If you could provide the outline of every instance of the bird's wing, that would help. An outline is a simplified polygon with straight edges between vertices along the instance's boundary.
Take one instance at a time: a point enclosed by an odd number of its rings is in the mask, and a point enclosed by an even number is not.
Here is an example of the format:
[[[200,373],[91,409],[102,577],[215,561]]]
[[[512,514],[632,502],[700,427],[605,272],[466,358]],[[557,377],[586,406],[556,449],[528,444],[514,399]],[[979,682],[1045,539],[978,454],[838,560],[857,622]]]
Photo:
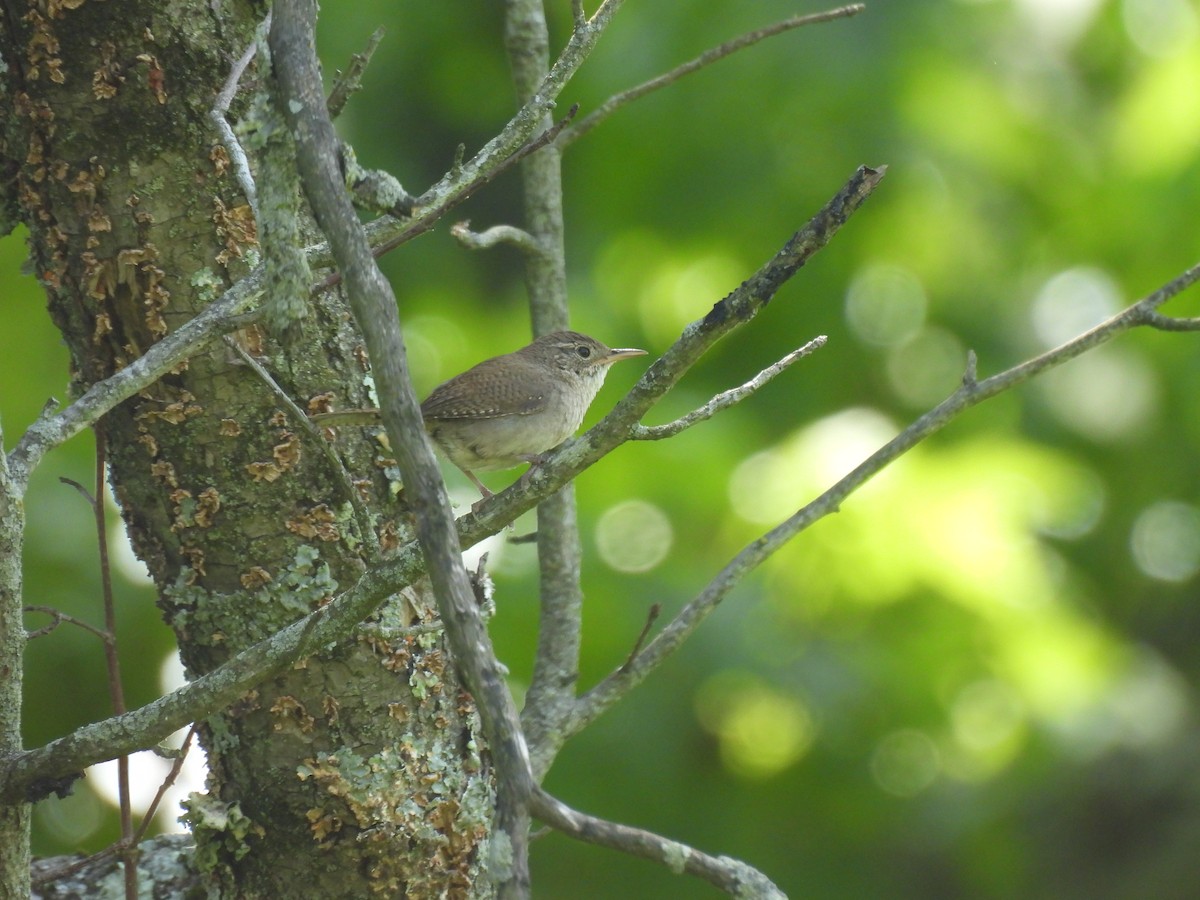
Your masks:
[[[510,368],[504,373],[506,377],[491,378],[494,360],[487,360],[463,374],[473,376],[469,379],[459,376],[438,386],[421,405],[422,416],[430,419],[499,418],[516,415],[533,415],[545,409],[547,402],[546,393],[518,385]],[[482,378],[488,381],[487,390],[482,391],[471,387],[469,382],[479,383]]]

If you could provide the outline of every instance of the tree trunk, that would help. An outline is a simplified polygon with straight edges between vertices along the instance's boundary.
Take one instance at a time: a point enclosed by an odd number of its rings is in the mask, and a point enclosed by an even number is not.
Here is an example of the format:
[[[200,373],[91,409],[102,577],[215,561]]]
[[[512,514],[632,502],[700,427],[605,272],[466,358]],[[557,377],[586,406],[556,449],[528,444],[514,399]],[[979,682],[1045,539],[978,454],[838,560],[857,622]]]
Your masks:
[[[71,354],[75,379],[82,388],[128,365],[250,270],[257,257],[256,224],[208,113],[232,63],[251,43],[263,6],[237,0],[132,0],[122,3],[5,1],[1,52],[6,63],[3,171],[15,174],[8,211],[29,228],[32,262]],[[196,871],[227,896],[486,896],[486,879],[474,877],[487,860],[493,791],[472,705],[448,663],[440,632],[397,637],[394,629],[430,620],[432,607],[415,594],[385,603],[375,627],[284,673],[204,723],[201,732],[211,771],[208,794],[191,802]],[[150,569],[189,675],[200,675],[328,600],[364,571],[366,554],[347,494],[358,492],[386,549],[403,510],[394,498],[395,465],[372,429],[346,429],[329,437],[354,480],[348,482],[233,349],[219,344],[116,409],[103,421],[112,483],[135,547]],[[371,406],[365,352],[341,297],[326,291],[315,297],[295,339],[285,350],[254,329],[236,337],[305,411]]]

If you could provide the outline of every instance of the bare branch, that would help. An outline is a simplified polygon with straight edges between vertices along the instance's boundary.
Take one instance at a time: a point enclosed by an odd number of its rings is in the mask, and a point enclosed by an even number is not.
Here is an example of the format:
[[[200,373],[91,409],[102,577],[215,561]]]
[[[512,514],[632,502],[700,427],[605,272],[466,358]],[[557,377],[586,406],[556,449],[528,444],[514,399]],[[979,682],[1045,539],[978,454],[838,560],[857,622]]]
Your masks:
[[[224,333],[235,330],[255,320],[256,316],[241,316],[263,293],[264,269],[260,266],[235,284],[201,313],[151,347],[127,367],[90,387],[82,396],[61,412],[52,414],[50,406],[22,436],[8,456],[12,482],[23,489],[34,469],[46,453],[95,423],[99,418],[118,404],[159,379],[187,359],[206,349]]]
[[[26,795],[34,800],[88,765],[154,745],[179,728],[219,710],[262,681],[298,659],[349,635],[386,597],[408,585],[424,570],[420,548],[410,541],[383,564],[364,573],[358,582],[325,606],[231,658],[220,667],[137,710],[80,728],[46,745],[0,759],[0,801]],[[456,524],[462,545],[469,546],[497,532],[624,440],[643,414],[717,338],[752,318],[785,280],[832,236],[874,189],[883,175],[879,170],[861,169],[808,225],[795,235],[774,258],[728,297],[716,304],[702,322],[694,323],[603,422],[544,462],[535,478],[525,479],[485,503],[478,512],[461,516]],[[154,380],[199,347],[216,340],[221,327],[230,327],[229,316],[242,310],[260,290],[261,269],[257,269],[222,298],[118,374],[98,384],[62,413],[36,422],[7,459],[26,475],[49,446],[49,438],[64,440],[85,426],[76,423],[101,413]],[[655,644],[638,657],[639,665]]]
[[[536,816],[563,833],[582,841],[613,849],[656,862],[669,868],[677,874],[685,873],[700,878],[734,897],[764,900],[786,900],[786,896],[763,874],[743,862],[727,857],[714,857],[681,843],[644,830],[608,821],[573,810],[541,788],[536,788],[531,799],[531,809]]]
[[[1152,311],[1145,315],[1145,324],[1158,330],[1176,332],[1196,331],[1200,330],[1200,317],[1194,318],[1180,318],[1165,316],[1159,313]]]
[[[32,801],[43,797],[58,786],[58,782],[76,777],[84,767],[153,746],[175,731],[224,708],[258,684],[294,662],[350,635],[387,597],[413,581],[423,570],[420,551],[414,541],[399,549],[384,567],[366,572],[357,583],[327,605],[232,657],[218,668],[137,709],[80,728],[41,747],[0,758],[0,803],[22,798]]]
[[[103,640],[106,636],[104,631],[82,620],[49,606],[43,605],[27,605],[22,608],[22,612],[36,612],[46,614],[52,618],[51,624],[27,633],[26,637],[30,640],[47,635],[56,630],[59,625],[65,623],[74,625],[89,632]]]
[[[511,487],[484,501],[459,520],[460,533],[468,545],[491,535],[626,440],[641,419],[711,346],[730,332],[750,322],[811,256],[820,250],[869,197],[884,177],[885,168],[860,167],[839,192],[756,273],[711,308],[705,317],[688,325],[678,340],[650,368],[607,417],[583,435],[562,445]]]
[[[370,245],[343,185],[337,166],[338,140],[324,103],[315,46],[316,0],[277,0],[269,40],[279,103],[296,138],[297,162],[304,192],[345,279],[349,302],[367,347],[384,422],[398,460],[406,490],[421,514],[416,517],[417,535],[454,661],[478,708],[496,770],[496,827],[508,844],[507,866],[493,872],[501,898],[525,898],[530,890],[527,860],[528,820],[527,799],[533,783],[518,715],[463,565],[449,501],[411,383],[394,293],[372,257]]]
[[[760,372],[753,378],[745,383],[715,396],[703,406],[669,423],[656,426],[636,426],[630,433],[630,440],[658,440],[671,437],[694,425],[707,420],[717,413],[749,397],[796,361],[810,354],[827,343],[827,336],[820,335]]]
[[[562,90],[587,58],[625,0],[603,0],[597,10],[586,22],[585,27],[576,28],[560,54],[529,98],[500,132],[469,160],[458,160],[444,176],[418,199],[416,213],[412,221],[400,222],[387,216],[366,226],[377,256],[432,228],[443,215],[520,158],[555,138],[568,120],[561,121],[552,134],[545,132],[533,143],[546,113],[551,110]]]
[[[635,642],[625,663],[622,667],[622,671],[628,669],[633,663],[640,651],[653,625],[657,620],[661,613],[661,603],[657,603],[652,604],[648,611],[647,618],[639,635]]]
[[[620,668],[579,699],[576,716],[565,729],[573,735],[624,696],[653,669],[677,649],[738,582],[791,539],[824,516],[836,511],[847,497],[893,461],[927,437],[942,429],[962,412],[1047,370],[1063,363],[1135,327],[1150,324],[1155,308],[1200,279],[1200,265],[1195,266],[1159,289],[1103,323],[1052,350],[981,381],[975,381],[973,353],[962,385],[946,400],[922,416],[821,495],[738,553],[718,574],[633,661]]]
[[[384,36],[385,30],[380,26],[372,34],[363,50],[352,55],[350,63],[345,72],[338,74],[326,104],[331,119],[336,119],[341,113],[346,103],[353,94],[361,89],[361,77]]]
[[[544,254],[544,250],[533,235],[522,229],[509,225],[499,225],[493,226],[482,232],[475,232],[470,229],[468,220],[452,225],[449,233],[465,248],[473,250],[489,249],[500,244],[512,245],[525,254],[531,256]]]
[[[583,594],[581,584],[582,550],[573,485],[567,484],[538,504],[536,537],[539,581],[539,620],[537,649],[532,674],[521,713],[535,779],[540,780],[550,766],[561,744],[557,740],[558,726],[574,704],[581,635]],[[524,255],[524,272],[533,334],[540,335],[569,327],[561,153],[552,143],[524,160],[520,168],[525,225],[539,252]],[[543,0],[506,0],[504,40],[514,87],[522,103],[533,99],[548,74],[550,39]],[[573,9],[575,33],[582,35],[589,30],[581,5]]]
[[[226,336],[224,341],[261,380],[298,425],[302,428],[326,459],[332,469],[339,477],[339,484],[354,512],[361,538],[368,552],[369,559],[373,562],[379,559],[380,549],[378,539],[371,522],[371,517],[339,455],[314,422],[291,398],[278,384],[270,373],[249,353],[237,342]]]
[[[575,125],[563,132],[556,142],[561,150],[586,134],[618,110],[647,94],[671,84],[685,76],[736,52],[751,46],[765,39],[806,25],[817,24],[855,15],[865,10],[865,4],[858,3],[819,13],[793,16],[769,26],[742,35],[707,51],[669,71],[632,88],[612,96]]]
[[[258,215],[257,191],[247,157],[226,116],[245,70],[256,54],[258,42],[269,27],[271,13],[268,11],[255,39],[246,49],[231,70],[209,113],[210,117],[221,136],[223,145],[228,153],[241,189],[257,219]]]

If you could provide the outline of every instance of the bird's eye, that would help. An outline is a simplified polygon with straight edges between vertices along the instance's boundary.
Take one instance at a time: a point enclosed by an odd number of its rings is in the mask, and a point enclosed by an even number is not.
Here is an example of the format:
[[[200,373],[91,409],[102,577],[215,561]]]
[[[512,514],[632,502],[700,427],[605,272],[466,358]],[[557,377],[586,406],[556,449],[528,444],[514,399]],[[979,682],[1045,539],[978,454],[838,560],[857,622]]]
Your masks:
[[[585,345],[577,345],[576,351],[580,357],[586,359],[590,357],[591,353],[591,348]]]

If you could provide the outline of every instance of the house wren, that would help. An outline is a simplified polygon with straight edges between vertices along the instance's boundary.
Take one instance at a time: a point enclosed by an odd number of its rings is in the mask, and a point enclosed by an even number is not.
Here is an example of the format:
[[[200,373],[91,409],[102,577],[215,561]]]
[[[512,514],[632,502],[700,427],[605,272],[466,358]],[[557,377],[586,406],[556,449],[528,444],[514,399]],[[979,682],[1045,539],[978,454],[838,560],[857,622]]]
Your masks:
[[[602,384],[611,363],[647,353],[639,349],[611,349],[596,339],[575,332],[563,331],[546,334],[517,351],[486,360],[438,386],[420,407],[429,434],[447,458],[477,486],[485,498],[492,494],[473,472],[511,468],[524,463],[538,463],[544,454],[575,433]]]

